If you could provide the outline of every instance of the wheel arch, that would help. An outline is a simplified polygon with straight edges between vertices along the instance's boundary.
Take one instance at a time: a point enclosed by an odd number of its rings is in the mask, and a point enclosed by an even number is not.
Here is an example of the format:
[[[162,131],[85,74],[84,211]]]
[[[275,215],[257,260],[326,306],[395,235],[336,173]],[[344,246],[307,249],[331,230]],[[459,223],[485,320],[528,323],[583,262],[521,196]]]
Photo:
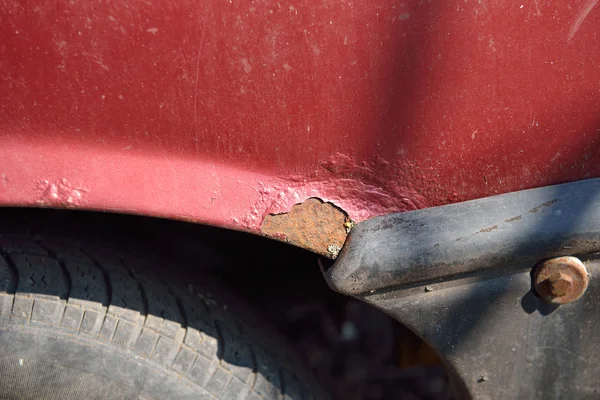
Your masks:
[[[288,179],[265,172],[221,163],[208,159],[191,159],[164,152],[127,149],[102,149],[76,144],[51,143],[33,138],[6,141],[0,149],[0,157],[3,161],[0,179],[0,206],[50,208],[103,211],[179,220],[246,232],[284,241],[334,259],[353,223],[352,218],[338,204],[352,211],[356,220],[365,219],[365,213],[351,196],[345,197],[333,194],[330,186],[306,181],[293,183]],[[307,210],[300,208],[290,213],[294,206],[310,199]]]

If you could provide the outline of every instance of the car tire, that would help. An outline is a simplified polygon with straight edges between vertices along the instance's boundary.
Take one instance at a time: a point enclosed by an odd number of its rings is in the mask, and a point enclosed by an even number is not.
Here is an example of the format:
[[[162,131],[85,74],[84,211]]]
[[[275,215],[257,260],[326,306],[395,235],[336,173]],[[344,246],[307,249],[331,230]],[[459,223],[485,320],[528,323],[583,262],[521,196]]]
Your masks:
[[[151,256],[134,255],[109,248],[64,239],[3,235],[0,239],[0,399],[178,399],[216,399],[233,400],[284,399],[293,400],[326,398],[285,346],[284,340],[258,321],[216,278],[202,273],[200,282],[175,272],[185,270],[166,265]]]

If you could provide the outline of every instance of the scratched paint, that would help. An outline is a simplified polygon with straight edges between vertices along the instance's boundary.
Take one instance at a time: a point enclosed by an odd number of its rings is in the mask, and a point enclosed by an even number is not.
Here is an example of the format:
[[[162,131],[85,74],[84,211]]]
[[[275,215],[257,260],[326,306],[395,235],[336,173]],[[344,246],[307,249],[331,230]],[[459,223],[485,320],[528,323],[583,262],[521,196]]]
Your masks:
[[[1,175],[9,177],[0,184],[0,205],[48,205],[119,211],[183,219],[257,232],[267,215],[287,212],[312,196],[340,207],[355,221],[393,212],[423,208],[544,185],[600,176],[599,128],[600,43],[594,30],[600,23],[597,0],[511,2],[436,2],[376,0],[313,2],[294,0],[285,4],[271,0],[258,3],[169,1],[87,2],[58,3],[37,1],[32,3],[8,2],[0,3],[0,139]],[[81,198],[61,192],[60,183],[64,177]]]
[[[402,166],[390,164],[379,158],[372,163],[362,163],[358,166],[350,157],[340,154],[335,154],[322,162],[316,171],[307,176],[288,176],[266,183],[262,181],[258,182],[252,187],[256,199],[253,203],[249,212],[240,217],[234,217],[232,220],[235,225],[248,230],[256,230],[263,222],[268,214],[288,213],[295,205],[313,197],[317,197],[333,203],[343,209],[352,220],[359,222],[377,216],[395,212],[408,211],[435,205],[437,203],[427,203],[423,195],[419,193],[419,188],[405,186],[399,182],[413,184],[420,181],[413,178],[419,176],[418,168],[414,166]],[[392,179],[380,172],[386,168],[393,169],[396,171]],[[439,199],[440,203],[448,199]]]
[[[599,0],[588,0],[579,13],[572,25],[568,35],[567,42],[571,41],[579,29],[582,25],[589,14],[592,10],[597,4]]]

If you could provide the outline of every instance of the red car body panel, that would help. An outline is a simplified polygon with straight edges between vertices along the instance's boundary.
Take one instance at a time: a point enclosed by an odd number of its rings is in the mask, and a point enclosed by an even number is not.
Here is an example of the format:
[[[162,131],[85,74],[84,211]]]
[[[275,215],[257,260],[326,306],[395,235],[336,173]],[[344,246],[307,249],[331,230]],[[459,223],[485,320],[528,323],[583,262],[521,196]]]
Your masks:
[[[0,13],[0,205],[68,207],[117,211],[190,220],[257,232],[266,214],[288,211],[293,205],[313,196],[332,201],[357,221],[383,214],[445,204],[523,189],[600,176],[599,130],[600,126],[600,8],[597,0],[508,2],[459,0],[446,2],[378,0],[206,1],[2,1]]]

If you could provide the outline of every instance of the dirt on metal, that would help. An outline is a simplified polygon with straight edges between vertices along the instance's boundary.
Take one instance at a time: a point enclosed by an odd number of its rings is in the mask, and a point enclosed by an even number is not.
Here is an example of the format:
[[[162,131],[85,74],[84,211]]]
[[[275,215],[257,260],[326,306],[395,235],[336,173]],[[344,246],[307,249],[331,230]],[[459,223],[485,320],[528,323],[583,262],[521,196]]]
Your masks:
[[[281,240],[296,246],[315,252],[331,259],[335,259],[339,253],[353,224],[345,212],[331,203],[323,201],[317,198],[311,198],[294,206],[290,212],[281,214],[270,214],[265,217],[261,226],[262,233],[269,237]]]

